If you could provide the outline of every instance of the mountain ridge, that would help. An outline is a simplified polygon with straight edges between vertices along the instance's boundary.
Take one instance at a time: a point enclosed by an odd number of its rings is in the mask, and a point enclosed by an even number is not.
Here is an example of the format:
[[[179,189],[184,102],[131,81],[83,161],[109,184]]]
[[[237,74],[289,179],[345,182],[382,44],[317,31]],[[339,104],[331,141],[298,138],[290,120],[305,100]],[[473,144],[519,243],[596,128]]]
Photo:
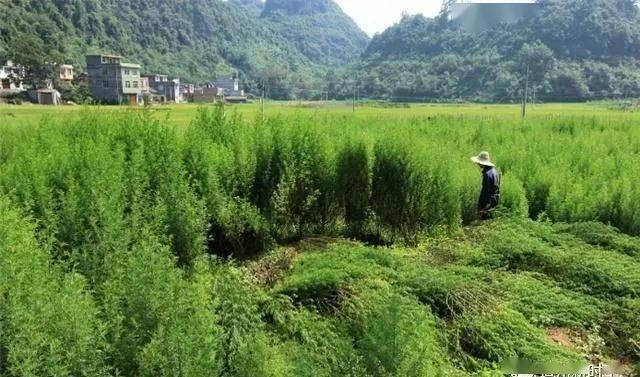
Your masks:
[[[288,77],[307,84],[323,75],[326,63],[341,64],[357,59],[369,39],[333,0],[316,0],[327,5],[321,23],[311,19],[317,15],[304,13],[287,15],[263,14],[265,9],[296,7],[301,3],[297,0],[268,1],[265,5],[256,0],[234,0],[227,2],[216,0],[139,0],[135,2],[124,0],[13,0],[8,4],[7,16],[0,20],[0,59],[12,59],[16,61],[35,61],[37,56],[45,61],[66,62],[83,67],[85,54],[105,52],[123,55],[129,61],[141,63],[144,71],[163,73],[181,77],[188,82],[205,82],[221,75],[230,75],[235,71],[246,81],[256,81],[267,75],[273,66],[286,70]],[[314,36],[305,41],[303,32]],[[338,30],[340,35],[333,34],[332,29]]]

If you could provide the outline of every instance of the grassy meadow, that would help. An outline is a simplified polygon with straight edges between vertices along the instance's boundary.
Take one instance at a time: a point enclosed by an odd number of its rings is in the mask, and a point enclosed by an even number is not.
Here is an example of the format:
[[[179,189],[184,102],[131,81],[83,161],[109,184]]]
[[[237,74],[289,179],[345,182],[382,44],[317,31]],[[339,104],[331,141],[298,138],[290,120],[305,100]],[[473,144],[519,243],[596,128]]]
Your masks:
[[[501,365],[514,357],[542,364],[538,373],[567,372],[589,363],[618,363],[631,376],[640,369],[640,112],[623,111],[614,103],[531,105],[526,120],[520,120],[519,106],[450,104],[386,107],[373,103],[360,105],[354,113],[349,103],[268,103],[264,120],[258,104],[221,107],[182,105],[145,108],[0,106],[0,376],[502,376]],[[488,149],[503,175],[502,200],[497,220],[479,223],[474,212],[482,178],[469,157]]]

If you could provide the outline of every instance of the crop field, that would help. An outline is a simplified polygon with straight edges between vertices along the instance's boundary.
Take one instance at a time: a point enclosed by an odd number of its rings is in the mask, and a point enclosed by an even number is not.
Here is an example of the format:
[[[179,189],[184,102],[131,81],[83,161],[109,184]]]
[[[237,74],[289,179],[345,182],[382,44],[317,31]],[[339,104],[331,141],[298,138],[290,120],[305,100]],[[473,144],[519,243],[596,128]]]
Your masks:
[[[516,105],[414,105],[404,108],[369,104],[354,111],[347,104],[268,103],[265,119],[257,105],[200,108],[188,105],[147,109],[13,106],[0,107],[0,376],[310,376],[502,376],[501,364],[515,358],[553,367],[616,364],[630,376],[640,374],[640,112],[622,111],[614,103],[535,105],[523,121]],[[502,175],[502,200],[496,220],[477,222],[475,210],[481,182],[480,171],[468,159],[482,150],[490,151]]]

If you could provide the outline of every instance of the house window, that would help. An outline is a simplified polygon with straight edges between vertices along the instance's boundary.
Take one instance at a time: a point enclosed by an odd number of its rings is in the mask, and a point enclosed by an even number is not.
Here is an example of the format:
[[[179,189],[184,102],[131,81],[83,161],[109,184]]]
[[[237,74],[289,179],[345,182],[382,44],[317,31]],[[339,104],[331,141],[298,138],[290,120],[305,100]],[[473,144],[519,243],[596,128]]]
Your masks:
[[[108,82],[109,81],[105,80],[101,82],[103,83],[102,84],[104,88],[108,88]]]
[[[129,74],[129,69],[125,69],[124,72],[125,75],[129,75],[130,73]]]
[[[138,88],[138,82],[137,81],[133,81],[133,88]]]
[[[127,88],[131,88],[131,83],[130,81],[126,81],[125,83],[125,87]]]

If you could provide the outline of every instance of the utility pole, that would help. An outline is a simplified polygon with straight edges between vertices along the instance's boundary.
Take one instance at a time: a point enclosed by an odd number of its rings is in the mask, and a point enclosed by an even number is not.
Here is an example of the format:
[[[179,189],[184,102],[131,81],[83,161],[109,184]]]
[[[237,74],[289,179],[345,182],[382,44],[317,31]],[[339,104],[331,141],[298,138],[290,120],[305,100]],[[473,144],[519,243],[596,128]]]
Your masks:
[[[266,93],[266,88],[263,82],[262,95],[262,101],[261,106],[262,120],[264,123],[265,119],[265,111]]]
[[[265,111],[266,91],[266,87],[264,79],[258,84],[258,88],[261,89],[261,100],[260,98],[261,106],[261,113],[262,121],[264,124],[265,118]]]
[[[529,63],[527,63],[526,67],[525,80],[525,84],[522,101],[521,116],[523,120],[526,116],[526,108],[528,96],[529,84]]]
[[[356,104],[356,84],[354,80],[353,89],[353,99],[352,104],[353,108],[353,112],[355,112]]]

